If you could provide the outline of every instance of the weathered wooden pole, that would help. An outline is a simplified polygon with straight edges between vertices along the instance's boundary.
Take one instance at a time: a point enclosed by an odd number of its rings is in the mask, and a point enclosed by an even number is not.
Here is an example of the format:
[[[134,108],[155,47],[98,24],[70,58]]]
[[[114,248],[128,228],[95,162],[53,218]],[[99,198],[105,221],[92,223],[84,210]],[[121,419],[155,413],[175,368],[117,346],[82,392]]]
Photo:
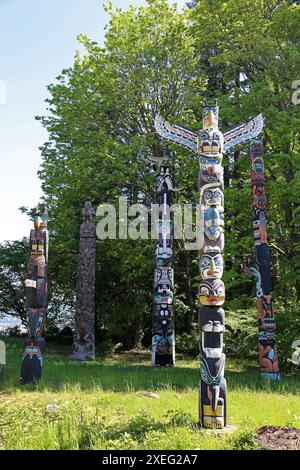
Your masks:
[[[155,121],[155,128],[158,135],[162,138],[180,145],[199,156],[200,170],[199,174],[200,208],[199,240],[198,247],[201,253],[200,264],[200,272],[203,279],[199,287],[199,295],[200,361],[199,405],[199,424],[204,427],[211,428],[221,428],[226,426],[227,416],[226,382],[224,376],[225,359],[223,337],[225,326],[225,315],[222,308],[225,298],[225,286],[221,279],[223,273],[224,225],[223,169],[222,164],[223,153],[229,153],[236,147],[260,135],[264,128],[264,117],[262,113],[246,124],[239,125],[223,134],[219,130],[218,125],[219,109],[216,101],[212,107],[205,101],[203,109],[203,128],[199,131],[198,135],[182,126],[172,125],[157,114]]]
[[[255,277],[256,283],[257,308],[258,312],[258,331],[259,353],[260,367],[261,375],[264,379],[275,380],[280,380],[276,342],[276,329],[274,311],[274,307],[271,290],[272,286],[272,266],[271,255],[268,243],[267,232],[267,222],[266,213],[267,199],[265,193],[264,151],[262,140],[257,139],[252,141],[250,147],[250,167],[252,196],[254,239],[254,243],[256,255],[256,266],[249,268],[245,267],[245,272]]]
[[[156,202],[159,207],[159,219],[156,225],[156,241],[155,262],[153,320],[152,353],[152,366],[175,366],[175,344],[173,298],[174,281],[173,258],[173,224],[171,218],[170,208],[172,204],[173,194],[174,189],[170,165],[165,165],[160,167],[160,172],[157,176],[156,187]]]
[[[30,250],[27,274],[27,278],[25,282],[28,337],[24,341],[24,349],[22,359],[20,382],[23,385],[32,383],[36,383],[40,380],[43,364],[43,358],[45,346],[45,340],[42,336],[47,315],[48,297],[48,232],[47,228],[48,218],[48,213],[46,209],[43,213],[37,213],[34,217],[34,228],[30,233]]]
[[[79,261],[77,283],[77,295],[76,308],[75,325],[72,360],[80,361],[89,361],[95,359],[95,264],[96,242],[96,227],[93,220],[94,211],[90,202],[86,202],[83,211],[83,221],[80,228],[80,242]]]

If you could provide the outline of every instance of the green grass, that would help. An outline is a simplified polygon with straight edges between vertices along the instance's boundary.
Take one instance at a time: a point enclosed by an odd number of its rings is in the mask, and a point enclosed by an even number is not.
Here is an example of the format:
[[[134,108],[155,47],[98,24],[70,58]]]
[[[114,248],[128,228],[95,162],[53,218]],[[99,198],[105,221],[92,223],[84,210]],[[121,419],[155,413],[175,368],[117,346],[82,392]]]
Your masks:
[[[20,341],[8,339],[7,365],[0,379],[0,449],[145,449],[149,450],[242,449],[257,449],[255,434],[257,427],[264,425],[288,425],[300,428],[300,377],[284,376],[280,383],[266,383],[260,381],[258,372],[252,364],[241,361],[227,362],[226,376],[228,384],[228,422],[236,427],[232,433],[221,434],[197,428],[198,400],[197,385],[199,376],[197,359],[179,359],[175,369],[154,369],[150,367],[149,354],[126,354],[83,364],[72,362],[66,355],[66,348],[49,344],[46,352],[42,382],[37,386],[19,387],[18,382],[22,346]],[[140,395],[144,390],[158,394],[160,398],[150,398]]]

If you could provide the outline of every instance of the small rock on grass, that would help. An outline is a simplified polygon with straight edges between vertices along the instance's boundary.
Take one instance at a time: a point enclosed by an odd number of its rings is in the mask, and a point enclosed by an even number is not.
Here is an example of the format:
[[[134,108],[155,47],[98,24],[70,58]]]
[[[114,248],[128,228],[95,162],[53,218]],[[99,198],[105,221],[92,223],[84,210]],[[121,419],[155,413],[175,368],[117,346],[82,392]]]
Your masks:
[[[143,398],[149,398],[158,399],[161,397],[157,394],[152,392],[148,392],[144,391],[146,392],[139,392],[137,395]]]

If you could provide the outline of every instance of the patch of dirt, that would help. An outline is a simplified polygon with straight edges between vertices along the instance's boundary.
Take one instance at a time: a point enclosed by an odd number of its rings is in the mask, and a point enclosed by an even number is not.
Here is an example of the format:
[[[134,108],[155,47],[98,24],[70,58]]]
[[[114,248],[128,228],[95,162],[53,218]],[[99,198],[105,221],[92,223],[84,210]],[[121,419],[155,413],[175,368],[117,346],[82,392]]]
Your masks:
[[[300,429],[289,427],[264,426],[259,428],[257,432],[258,436],[258,440],[262,450],[300,450]]]

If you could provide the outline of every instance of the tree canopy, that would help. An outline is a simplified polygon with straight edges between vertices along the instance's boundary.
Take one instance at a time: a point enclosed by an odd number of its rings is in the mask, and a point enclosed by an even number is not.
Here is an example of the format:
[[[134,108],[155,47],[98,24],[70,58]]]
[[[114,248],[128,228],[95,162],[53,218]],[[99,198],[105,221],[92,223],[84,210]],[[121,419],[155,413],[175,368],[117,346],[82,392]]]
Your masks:
[[[65,308],[73,308],[75,295],[80,219],[84,201],[90,200],[95,208],[102,203],[113,203],[117,208],[119,196],[127,196],[130,204],[140,202],[149,207],[154,196],[155,170],[146,160],[147,156],[160,156],[166,149],[154,133],[153,122],[157,112],[173,123],[180,123],[195,131],[201,127],[203,95],[219,98],[222,131],[264,111],[267,124],[264,134],[268,205],[268,231],[277,273],[275,292],[280,301],[288,309],[300,300],[300,252],[299,235],[300,213],[300,154],[299,149],[300,107],[292,103],[292,83],[299,78],[300,60],[300,6],[293,2],[281,0],[205,0],[190,3],[190,7],[180,11],[166,0],[149,0],[146,7],[131,7],[125,12],[109,3],[106,7],[110,17],[103,46],[82,35],[78,39],[87,48],[84,57],[76,56],[73,66],[63,71],[49,87],[50,97],[47,101],[47,114],[38,118],[50,136],[41,149],[43,161],[39,174],[44,192],[42,203],[49,208],[51,241],[50,256],[51,290]],[[154,244],[152,240],[97,240],[97,267],[96,304],[98,333],[116,337],[133,346],[150,340]],[[225,160],[226,240],[226,281],[228,302],[246,309],[254,296],[253,282],[242,273],[240,267],[244,258],[254,254],[248,148],[242,148]],[[182,241],[176,241],[175,248],[176,317],[177,332],[190,331],[195,317],[195,298],[198,275],[197,261],[198,253],[184,251]],[[179,203],[200,201],[197,186],[198,160],[184,151],[170,144],[175,181],[180,190]]]

